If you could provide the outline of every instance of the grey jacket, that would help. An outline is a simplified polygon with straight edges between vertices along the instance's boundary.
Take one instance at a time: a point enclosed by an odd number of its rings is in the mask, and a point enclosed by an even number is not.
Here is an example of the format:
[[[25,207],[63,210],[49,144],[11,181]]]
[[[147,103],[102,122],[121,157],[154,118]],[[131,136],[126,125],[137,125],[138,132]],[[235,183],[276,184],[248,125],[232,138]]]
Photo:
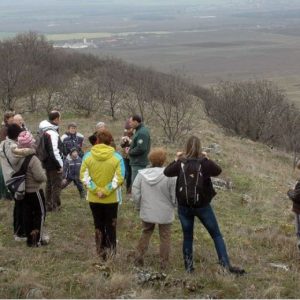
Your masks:
[[[145,222],[161,224],[169,224],[173,222],[174,218],[174,209],[176,205],[175,190],[176,178],[168,178],[163,174],[164,168],[154,167],[140,170],[132,186],[132,191],[133,199],[138,209],[140,209],[140,218]]]
[[[2,141],[0,145],[0,157],[1,165],[4,179],[5,183],[15,172],[19,171],[24,160],[24,159],[27,155],[34,154],[35,150],[28,148],[21,149],[17,149],[17,146],[16,141],[6,138],[6,140]],[[7,159],[7,157],[9,159],[9,163]],[[4,153],[5,150],[5,155]]]
[[[25,185],[26,193],[31,193],[39,191],[41,187],[42,183],[46,182],[47,180],[46,173],[42,166],[42,164],[38,157],[34,155],[31,159],[26,173]]]

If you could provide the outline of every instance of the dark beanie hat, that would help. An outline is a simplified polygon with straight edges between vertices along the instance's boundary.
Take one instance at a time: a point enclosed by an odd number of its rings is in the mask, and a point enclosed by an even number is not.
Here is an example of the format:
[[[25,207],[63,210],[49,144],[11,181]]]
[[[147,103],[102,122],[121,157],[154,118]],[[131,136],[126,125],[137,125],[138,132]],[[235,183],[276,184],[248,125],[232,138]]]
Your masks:
[[[23,130],[22,129],[19,125],[15,124],[10,124],[12,125],[8,125],[7,130],[7,134],[8,138],[13,140],[17,140],[17,139],[19,135]]]
[[[97,135],[96,137],[97,132],[95,132],[90,136],[88,137],[89,141],[93,147],[96,143],[97,141]]]

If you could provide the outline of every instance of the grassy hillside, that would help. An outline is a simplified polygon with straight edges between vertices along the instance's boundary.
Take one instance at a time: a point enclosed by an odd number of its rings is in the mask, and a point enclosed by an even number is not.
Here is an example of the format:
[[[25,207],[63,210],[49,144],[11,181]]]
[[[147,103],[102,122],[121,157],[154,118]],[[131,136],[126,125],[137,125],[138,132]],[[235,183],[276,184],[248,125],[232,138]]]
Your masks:
[[[166,278],[160,274],[155,274],[159,267],[158,250],[159,240],[156,232],[145,260],[145,268],[153,275],[151,280],[142,282],[141,271],[133,267],[133,255],[140,233],[140,220],[131,202],[124,200],[119,210],[117,256],[104,264],[95,256],[94,231],[92,217],[88,204],[80,199],[76,189],[73,186],[62,192],[62,210],[57,213],[49,213],[46,220],[47,229],[52,239],[48,246],[35,249],[27,248],[24,243],[15,242],[12,237],[12,215],[13,203],[0,201],[0,298],[171,298],[300,298],[298,286],[300,280],[299,265],[300,254],[296,247],[293,214],[290,210],[291,204],[286,196],[287,189],[293,184],[296,177],[292,169],[292,158],[284,153],[250,141],[234,137],[225,136],[222,130],[205,120],[201,120],[195,127],[195,133],[202,139],[203,147],[215,142],[221,146],[221,154],[208,154],[222,166],[223,172],[220,177],[233,182],[232,190],[219,191],[213,204],[233,265],[244,266],[248,275],[238,278],[223,272],[217,263],[217,258],[211,239],[198,221],[194,236],[195,264],[196,270],[193,275],[187,275],[184,271],[181,251],[182,237],[179,221],[175,220],[172,233],[172,250],[170,267],[166,273]],[[93,130],[93,125],[99,120],[96,116],[89,120],[76,118],[80,131],[87,135]],[[111,122],[107,120],[116,140],[122,132],[123,121]],[[160,130],[151,126],[151,130],[155,145],[159,143]],[[180,147],[168,144],[169,161]],[[72,120],[71,116],[66,116],[62,127]],[[33,130],[36,116],[28,120]],[[271,263],[284,265],[287,269],[272,266]]]

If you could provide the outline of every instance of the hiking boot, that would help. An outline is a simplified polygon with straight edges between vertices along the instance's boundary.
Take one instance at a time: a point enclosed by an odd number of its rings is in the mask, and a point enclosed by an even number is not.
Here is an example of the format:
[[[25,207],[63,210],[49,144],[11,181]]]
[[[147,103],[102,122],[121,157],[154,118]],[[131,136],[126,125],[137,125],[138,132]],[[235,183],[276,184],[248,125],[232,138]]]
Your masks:
[[[27,240],[27,246],[32,247],[38,247],[39,234],[39,230],[35,229],[36,230],[32,230]]]
[[[192,273],[194,272],[193,261],[193,255],[191,254],[189,255],[185,255],[184,258],[184,263],[185,269],[187,273]]]
[[[237,275],[244,275],[246,273],[244,269],[237,267],[236,267],[230,265],[230,266],[225,268],[231,273]]]
[[[48,234],[44,233],[42,234],[41,243],[42,245],[46,245],[49,244],[50,238]]]
[[[27,237],[26,236],[22,236],[14,235],[14,240],[18,242],[27,241]]]

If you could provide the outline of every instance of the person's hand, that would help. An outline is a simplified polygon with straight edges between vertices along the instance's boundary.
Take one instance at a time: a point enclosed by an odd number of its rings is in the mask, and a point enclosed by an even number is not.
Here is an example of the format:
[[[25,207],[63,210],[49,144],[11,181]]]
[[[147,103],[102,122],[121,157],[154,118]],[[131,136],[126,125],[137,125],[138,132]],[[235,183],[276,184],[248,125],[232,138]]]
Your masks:
[[[101,191],[97,192],[98,197],[100,198],[104,198],[105,196],[106,195],[102,192]]]
[[[175,161],[176,161],[181,158],[183,157],[183,152],[177,152],[176,154]]]
[[[63,179],[62,181],[62,185],[65,185],[67,183],[67,179]]]
[[[61,168],[56,172],[59,174],[63,172],[63,168]]]

